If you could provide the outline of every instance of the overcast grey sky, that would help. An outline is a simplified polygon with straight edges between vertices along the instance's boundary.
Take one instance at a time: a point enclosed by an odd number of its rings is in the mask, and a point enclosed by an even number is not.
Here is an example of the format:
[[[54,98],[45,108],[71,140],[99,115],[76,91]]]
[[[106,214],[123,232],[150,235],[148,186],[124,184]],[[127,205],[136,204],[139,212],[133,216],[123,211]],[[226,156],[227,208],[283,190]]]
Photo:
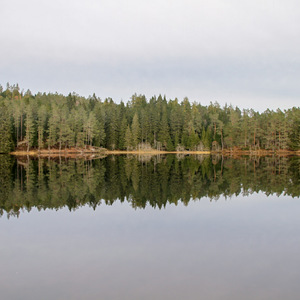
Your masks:
[[[249,107],[262,111],[269,107],[273,109],[299,106],[300,100],[300,2],[291,0],[280,1],[236,0],[154,0],[150,1],[138,0],[26,0],[1,0],[0,5],[0,82],[4,87],[6,82],[19,83],[20,87],[35,92],[57,92],[65,94],[73,91],[85,97],[94,93],[101,98],[112,97],[117,103],[122,99],[126,102],[134,92],[145,94],[148,98],[154,95],[165,94],[168,99],[177,97],[181,100],[185,95],[192,101],[196,101],[206,105],[211,101],[218,101],[222,106],[226,102],[244,108]]]

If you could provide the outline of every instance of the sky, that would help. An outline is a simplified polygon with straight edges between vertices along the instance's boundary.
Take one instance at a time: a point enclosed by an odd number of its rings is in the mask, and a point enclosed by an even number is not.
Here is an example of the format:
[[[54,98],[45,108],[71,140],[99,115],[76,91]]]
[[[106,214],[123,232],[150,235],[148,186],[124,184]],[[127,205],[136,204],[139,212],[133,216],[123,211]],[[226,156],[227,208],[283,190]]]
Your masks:
[[[115,102],[128,101],[134,93],[147,95],[148,100],[151,96],[161,94],[170,99],[188,97],[191,102],[195,101],[204,105],[217,101],[222,105],[229,104],[243,108],[252,108],[259,111],[267,109],[286,109],[300,104],[300,1],[258,0],[247,1],[241,0],[126,0],[0,0],[0,84],[5,88],[7,81],[11,84],[18,83],[20,87],[33,92],[56,92],[66,94],[73,92],[86,97],[94,93],[102,99],[112,97]]]

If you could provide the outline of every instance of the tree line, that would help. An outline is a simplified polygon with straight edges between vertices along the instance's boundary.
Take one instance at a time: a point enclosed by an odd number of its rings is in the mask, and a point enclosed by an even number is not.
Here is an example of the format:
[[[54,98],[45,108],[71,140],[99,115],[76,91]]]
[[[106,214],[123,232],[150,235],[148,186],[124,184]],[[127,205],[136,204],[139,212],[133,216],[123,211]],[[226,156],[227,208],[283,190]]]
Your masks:
[[[22,147],[28,151],[32,149],[59,149],[95,147],[102,147],[112,150],[131,150],[148,148],[171,151],[190,150],[257,150],[261,149],[270,150],[300,150],[300,107],[294,107],[287,110],[267,110],[262,113],[257,112],[252,109],[240,109],[231,105],[220,106],[217,102],[204,106],[199,103],[192,103],[185,97],[181,102],[177,98],[167,100],[165,96],[154,96],[148,99],[143,95],[134,94],[128,102],[115,103],[112,98],[107,98],[103,101],[95,95],[86,98],[73,93],[66,96],[56,93],[38,93],[34,95],[29,90],[25,92],[20,90],[18,84],[11,85],[7,84],[5,89],[0,84],[0,153],[6,153],[16,148]]]

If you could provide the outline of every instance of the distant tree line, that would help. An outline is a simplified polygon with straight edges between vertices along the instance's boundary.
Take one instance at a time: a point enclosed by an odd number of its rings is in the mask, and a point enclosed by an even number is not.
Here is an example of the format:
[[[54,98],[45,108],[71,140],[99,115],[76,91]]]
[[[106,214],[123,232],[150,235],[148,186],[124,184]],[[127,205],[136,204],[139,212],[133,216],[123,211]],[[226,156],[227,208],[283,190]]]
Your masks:
[[[225,105],[222,109],[218,103],[211,103],[207,107],[197,103],[190,103],[186,97],[180,102],[177,98],[168,100],[163,96],[154,96],[148,100],[144,95],[133,95],[127,103],[116,104],[110,97],[103,101],[95,95],[86,98],[73,93],[66,96],[56,93],[38,93],[34,95],[29,90],[21,92],[18,84],[12,85],[7,84],[6,88],[0,87],[0,152],[5,153],[22,146],[27,150],[32,148],[39,149],[61,149],[75,147],[83,148],[89,146],[103,147],[112,150],[130,150],[148,148],[171,151],[178,150],[224,150],[229,149],[252,150],[264,149],[269,150],[300,150],[300,107],[295,107],[282,111],[278,109],[274,111],[269,109],[262,113],[257,112],[252,109],[240,109],[236,107]]]

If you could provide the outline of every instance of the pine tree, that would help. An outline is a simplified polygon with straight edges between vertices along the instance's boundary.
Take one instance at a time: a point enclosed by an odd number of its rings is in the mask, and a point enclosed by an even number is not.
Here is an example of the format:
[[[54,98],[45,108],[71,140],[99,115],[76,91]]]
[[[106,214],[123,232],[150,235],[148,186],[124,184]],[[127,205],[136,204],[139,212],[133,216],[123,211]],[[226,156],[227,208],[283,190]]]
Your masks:
[[[125,145],[126,140],[125,138],[127,126],[127,120],[124,114],[123,116],[119,132],[118,147],[120,150],[124,150],[126,148]]]
[[[170,135],[171,135],[174,142],[175,149],[178,145],[179,145],[181,137],[182,128],[183,124],[183,120],[182,111],[177,99],[173,100],[175,101],[170,101],[169,106],[170,104]]]
[[[159,130],[160,114],[159,105],[157,100],[156,97],[152,97],[149,102],[149,106],[150,122],[151,128],[150,132],[151,136],[151,143],[155,146],[157,139],[157,135]]]
[[[170,139],[169,128],[167,117],[167,114],[165,110],[164,111],[162,115],[162,119],[160,125],[160,129],[158,135],[158,141],[166,148],[167,148],[167,144]],[[169,146],[171,145],[169,142]]]
[[[221,139],[221,145],[223,151],[224,148],[224,136],[223,132],[224,128],[224,123],[220,120],[218,120],[217,123],[218,124],[217,129],[217,133],[220,135]]]
[[[288,144],[291,150],[300,150],[300,109],[298,108],[294,107],[288,111],[288,117],[290,120],[289,140]]]
[[[12,114],[14,121],[15,135],[15,137],[17,144],[20,140],[20,131],[21,113],[21,106],[19,102],[20,101],[14,101],[13,104],[12,111],[13,109]]]
[[[37,126],[38,140],[38,149],[41,150],[39,149],[43,148],[44,144],[45,126],[47,117],[47,111],[45,106],[40,106],[38,110]]]
[[[72,123],[74,132],[74,142],[76,147],[83,148],[84,146],[84,140],[85,136],[83,127],[87,119],[86,113],[85,109],[81,106],[75,110],[72,110],[71,113],[73,121]]]
[[[61,131],[61,141],[65,148],[74,146],[74,132],[71,130],[70,121],[68,118],[64,121]]]
[[[191,145],[190,144],[190,140],[189,136],[191,132],[193,125],[192,119],[191,116],[191,106],[187,97],[185,97],[182,103],[183,115],[183,130],[182,134],[181,143],[185,148],[189,149]]]
[[[99,147],[104,145],[105,141],[105,136],[106,138],[104,119],[105,121],[105,113],[101,106],[104,105],[100,102],[97,102],[93,111],[95,114],[95,115],[97,122],[96,126],[97,128],[96,132],[97,132],[94,138],[94,145]]]
[[[169,135],[166,147],[167,152],[168,151],[174,151],[175,149],[174,145],[170,136]]]
[[[92,147],[94,137],[97,135],[98,131],[97,125],[97,121],[94,113],[92,112],[90,112],[89,116],[85,124],[84,123],[84,127],[86,134],[86,144],[91,145]]]
[[[249,110],[244,109],[243,112],[241,122],[241,145],[243,145],[244,149],[248,149],[249,141],[249,133],[250,129],[249,122],[250,124]],[[234,139],[232,142],[234,144],[236,143]]]
[[[192,130],[189,136],[189,143],[190,147],[192,150],[196,150],[196,149],[199,144],[200,140],[198,134],[194,131],[196,130]]]
[[[212,142],[211,133],[211,131],[209,129],[205,130],[204,126],[202,130],[201,140],[203,144],[205,150],[209,150]]]
[[[9,115],[7,107],[4,104],[0,103],[0,153],[9,153],[13,148],[12,130],[11,123],[10,115]]]
[[[58,130],[59,115],[57,106],[55,105],[53,105],[50,117],[48,121],[48,149],[49,149],[57,144]]]
[[[132,150],[132,142],[133,138],[132,137],[132,133],[129,125],[128,125],[126,130],[125,137],[125,146],[128,152],[131,148]]]
[[[36,123],[34,118],[34,114],[32,108],[30,104],[28,104],[26,108],[26,121],[25,119],[26,133],[25,138],[27,142],[27,152],[29,151],[30,147],[32,147],[34,144],[34,140],[35,136],[36,128],[35,129]]]
[[[104,103],[105,113],[105,122],[106,142],[106,147],[113,150],[117,148],[118,142],[118,127],[119,117],[117,112],[117,108],[116,104],[111,100],[113,99],[106,99]]]
[[[104,127],[104,123],[102,118],[97,120],[97,134],[95,138],[96,141],[98,146],[100,146],[104,145],[104,143],[106,135]]]
[[[133,118],[132,125],[132,145],[134,149],[137,149],[137,147],[140,141],[140,136],[141,132],[140,125],[138,118],[138,114],[136,112]]]

